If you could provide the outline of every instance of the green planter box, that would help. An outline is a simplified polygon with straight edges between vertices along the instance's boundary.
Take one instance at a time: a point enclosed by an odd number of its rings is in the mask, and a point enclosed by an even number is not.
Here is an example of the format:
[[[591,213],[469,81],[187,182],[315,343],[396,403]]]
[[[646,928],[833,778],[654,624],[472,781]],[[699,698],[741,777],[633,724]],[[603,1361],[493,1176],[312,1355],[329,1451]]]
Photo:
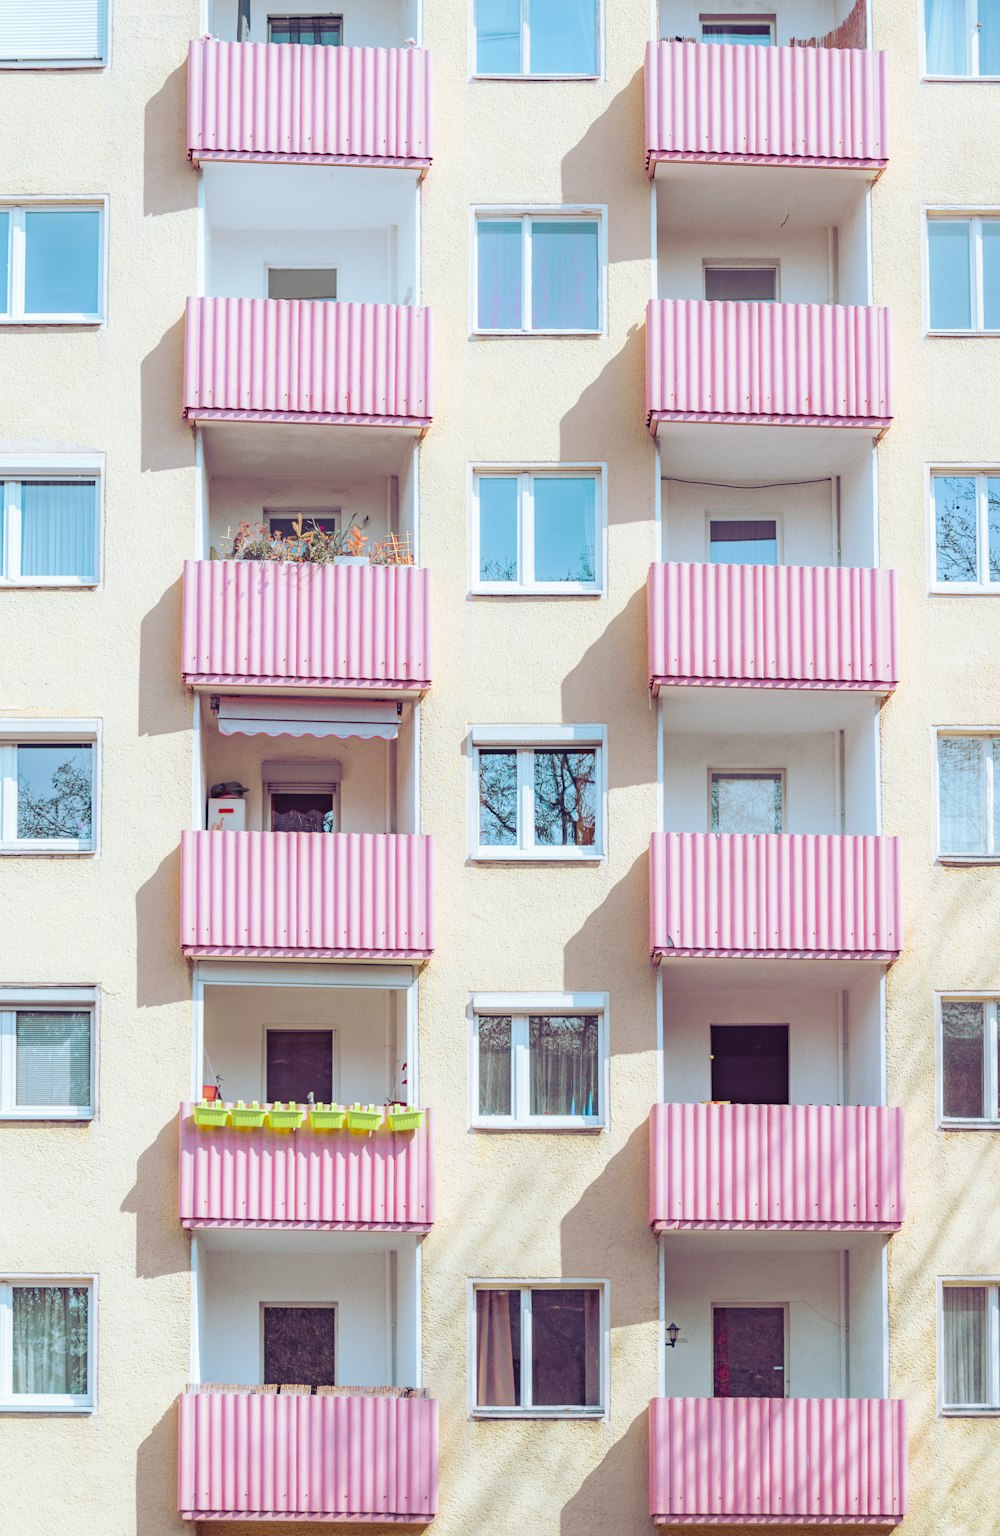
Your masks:
[[[250,1130],[260,1128],[264,1125],[266,1111],[254,1102],[250,1107],[239,1103],[230,1109],[231,1122],[234,1128]]]
[[[373,1106],[364,1107],[357,1105],[346,1110],[346,1122],[349,1130],[361,1134],[375,1131],[381,1126],[383,1118],[382,1110]]]
[[[402,1110],[390,1110],[387,1116],[389,1130],[400,1132],[413,1131],[422,1127],[424,1113],[422,1109],[409,1108]]]
[[[193,1116],[195,1125],[201,1129],[207,1130],[226,1126],[229,1119],[229,1108],[220,1102],[213,1102],[203,1101],[193,1107]]]
[[[265,1124],[273,1131],[287,1132],[298,1129],[301,1125],[305,1114],[304,1108],[294,1104],[274,1104],[268,1112]]]
[[[311,1106],[308,1113],[310,1126],[315,1131],[338,1131],[342,1129],[345,1123],[346,1111],[343,1107],[331,1105],[327,1106]]]

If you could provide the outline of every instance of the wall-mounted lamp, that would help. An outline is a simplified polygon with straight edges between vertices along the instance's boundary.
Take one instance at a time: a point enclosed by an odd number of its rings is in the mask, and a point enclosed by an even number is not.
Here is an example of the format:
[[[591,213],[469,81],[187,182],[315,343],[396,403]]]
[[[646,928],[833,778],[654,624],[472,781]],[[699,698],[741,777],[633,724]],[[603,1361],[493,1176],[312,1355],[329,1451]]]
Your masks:
[[[675,1348],[680,1332],[680,1328],[674,1321],[666,1327],[668,1347]]]

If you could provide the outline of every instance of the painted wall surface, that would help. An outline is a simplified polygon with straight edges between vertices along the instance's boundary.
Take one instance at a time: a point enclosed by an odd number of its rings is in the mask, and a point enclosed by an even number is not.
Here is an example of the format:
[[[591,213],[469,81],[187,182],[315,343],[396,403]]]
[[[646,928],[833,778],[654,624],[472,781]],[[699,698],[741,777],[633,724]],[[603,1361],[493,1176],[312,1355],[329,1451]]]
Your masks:
[[[335,268],[338,301],[384,303],[398,301],[395,280],[394,231],[338,230],[327,233],[316,231],[287,231],[267,229],[234,231],[215,229],[211,238],[211,259],[206,282],[207,295],[221,297],[268,298],[268,268]]]
[[[659,298],[699,300],[705,298],[705,263],[722,265],[730,261],[740,265],[778,266],[777,297],[781,303],[832,303],[830,231],[824,227],[791,231],[767,230],[759,233],[738,228],[726,232],[693,230],[685,226],[682,232],[664,218],[659,230],[658,253]]]
[[[663,482],[663,509],[665,516],[665,557],[670,560],[701,562],[709,560],[709,525],[712,519],[774,520],[777,524],[778,563],[799,566],[827,566],[836,564],[835,551],[834,483],[833,479],[810,485],[769,485],[764,489],[688,484],[666,478]]]
[[[335,14],[343,17],[343,42],[345,46],[401,47],[408,36],[416,32],[415,0],[380,0],[370,5],[364,0],[340,0],[315,13],[304,12],[298,4],[277,3],[273,0],[250,0],[250,41],[266,43],[268,36],[267,22],[269,17],[312,14]],[[225,40],[236,41],[237,0],[209,0],[210,31]]]
[[[834,735],[820,732],[790,735],[671,733],[668,727],[664,773],[665,797],[665,828],[671,831],[710,832],[710,772],[743,770],[784,773],[782,830],[788,832],[831,833],[842,831],[837,813],[836,742]]]
[[[711,1098],[711,1025],[716,1024],[787,1024],[789,1045],[789,1102],[795,1104],[836,1104],[845,1102],[841,1089],[840,993],[819,987],[776,991],[739,990],[711,991],[676,991],[668,984],[665,988],[664,1013],[664,1076],[666,1101],[700,1102]]]

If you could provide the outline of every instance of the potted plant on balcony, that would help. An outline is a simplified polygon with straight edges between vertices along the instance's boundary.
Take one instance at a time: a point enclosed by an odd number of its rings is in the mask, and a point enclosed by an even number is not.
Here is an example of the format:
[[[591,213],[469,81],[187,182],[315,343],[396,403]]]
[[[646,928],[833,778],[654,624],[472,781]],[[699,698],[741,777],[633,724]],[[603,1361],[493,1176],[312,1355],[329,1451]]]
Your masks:
[[[372,1104],[364,1106],[357,1102],[346,1110],[346,1123],[349,1130],[357,1134],[365,1134],[376,1131],[381,1125],[383,1118],[383,1110]]]
[[[268,1128],[273,1131],[288,1132],[298,1129],[301,1125],[304,1117],[304,1109],[295,1103],[284,1104],[280,1102],[274,1102],[267,1113],[265,1122]]]
[[[248,1107],[241,1099],[229,1110],[233,1128],[250,1130],[262,1128],[265,1120],[266,1112],[257,1101],[253,1101]]]
[[[227,1126],[230,1112],[228,1107],[217,1098],[203,1097],[200,1103],[195,1104],[193,1110],[193,1117],[195,1125],[200,1129],[208,1130]]]
[[[309,1107],[308,1115],[310,1127],[315,1131],[337,1131],[343,1128],[346,1116],[346,1111],[344,1107],[336,1104],[314,1104]]]
[[[388,1127],[391,1131],[398,1132],[414,1131],[422,1126],[424,1111],[412,1106],[408,1106],[400,1101],[392,1101],[386,1105],[386,1116]]]

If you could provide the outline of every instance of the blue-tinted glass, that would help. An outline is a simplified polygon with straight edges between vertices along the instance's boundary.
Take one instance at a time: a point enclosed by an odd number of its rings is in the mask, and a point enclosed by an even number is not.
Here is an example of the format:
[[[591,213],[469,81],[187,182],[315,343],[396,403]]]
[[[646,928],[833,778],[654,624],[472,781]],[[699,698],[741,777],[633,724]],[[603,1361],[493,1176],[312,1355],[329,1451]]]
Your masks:
[[[91,833],[92,766],[93,748],[87,744],[17,745],[17,837],[21,840],[89,840]]]
[[[520,0],[477,0],[476,11],[477,54],[476,67],[478,73],[516,74],[521,72],[520,42]]]
[[[515,751],[486,750],[479,752],[479,838],[481,846],[514,846],[518,839],[517,792],[517,755]]]
[[[989,545],[989,563],[988,578],[990,582],[1000,582],[1000,477],[987,477],[987,492],[988,529]]]
[[[530,74],[595,75],[597,70],[596,0],[529,0]]]
[[[538,477],[534,481],[534,575],[537,582],[570,582],[593,583],[595,579],[595,519],[596,483],[593,478]]]
[[[24,482],[21,488],[21,575],[27,577],[93,577],[96,573],[96,482]]]
[[[936,537],[936,579],[940,582],[973,583],[977,581],[977,498],[975,477],[936,475],[933,479]]]
[[[925,0],[926,71],[931,75],[968,75],[967,50],[968,37],[965,0]]]
[[[772,42],[771,29],[768,24],[718,24],[702,23],[702,41],[707,43],[741,45],[770,46]]]
[[[521,250],[522,228],[520,221],[479,220],[477,229],[478,291],[478,308],[477,323],[480,329],[519,329],[522,324],[522,265]]]
[[[970,250],[971,230],[969,220],[947,220],[933,219],[928,224],[930,303],[930,324],[932,329],[972,329],[972,303]]]
[[[982,220],[982,234],[983,323],[985,328],[991,330],[1000,329],[1000,220]]]
[[[489,476],[479,479],[479,510],[480,580],[495,582],[515,582],[518,577],[518,481],[516,477],[497,477]]]
[[[710,525],[710,559],[712,563],[777,565],[776,523],[772,520],[748,520],[711,520]]]
[[[978,31],[979,75],[1000,75],[1000,0],[979,0],[979,27]]]
[[[4,314],[9,313],[10,308],[9,293],[9,230],[10,220],[8,212],[0,212],[0,313]]]
[[[531,328],[538,330],[599,330],[599,294],[598,223],[590,220],[534,220],[532,224],[532,305]]]
[[[26,250],[25,312],[32,315],[57,314],[96,315],[99,311],[100,214],[98,210],[27,211],[25,217]]]

